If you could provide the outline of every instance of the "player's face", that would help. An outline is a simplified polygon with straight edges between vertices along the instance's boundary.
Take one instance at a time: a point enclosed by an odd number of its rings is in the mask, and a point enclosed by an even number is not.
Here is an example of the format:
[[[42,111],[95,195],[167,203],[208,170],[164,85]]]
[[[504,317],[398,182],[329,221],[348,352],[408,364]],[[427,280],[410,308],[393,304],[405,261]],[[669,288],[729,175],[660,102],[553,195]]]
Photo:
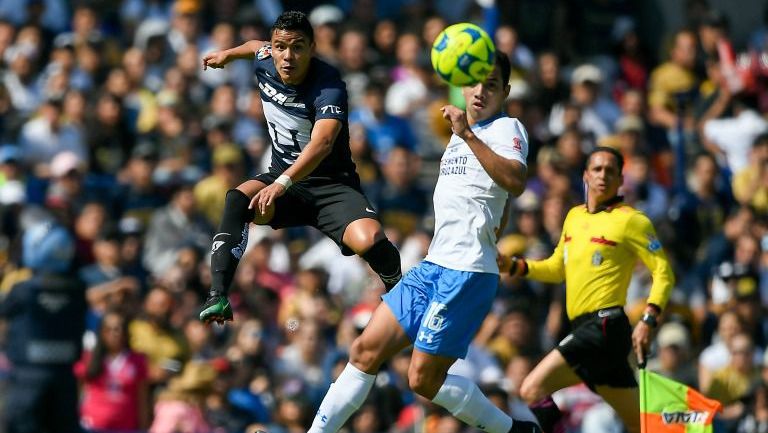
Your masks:
[[[283,30],[278,29],[273,32],[271,39],[272,51],[272,55],[277,72],[284,83],[289,84],[298,84],[303,81],[307,73],[315,43],[311,43],[305,34],[299,31]]]
[[[597,152],[591,156],[588,162],[587,167],[584,173],[584,181],[586,182],[589,196],[595,198],[598,203],[612,198],[618,194],[618,191],[623,182],[623,178],[618,167],[618,162],[613,154],[606,152]]]
[[[475,122],[487,119],[495,115],[501,111],[505,99],[509,91],[509,87],[502,79],[500,70],[496,66],[492,72],[485,81],[472,86],[466,86],[462,88],[463,95],[466,103],[466,109],[468,116]]]

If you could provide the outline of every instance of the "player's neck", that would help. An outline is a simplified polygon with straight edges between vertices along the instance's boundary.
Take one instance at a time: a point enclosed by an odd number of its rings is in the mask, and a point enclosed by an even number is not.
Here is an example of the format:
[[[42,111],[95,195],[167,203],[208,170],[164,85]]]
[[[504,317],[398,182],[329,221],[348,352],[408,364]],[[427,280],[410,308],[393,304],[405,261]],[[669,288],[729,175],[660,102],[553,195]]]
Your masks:
[[[623,196],[619,195],[613,195],[612,197],[601,199],[591,194],[587,198],[586,204],[588,213],[596,213],[610,208],[623,201]]]
[[[499,118],[504,116],[504,113],[500,111],[493,114],[485,117],[481,119],[477,119],[473,118],[473,117],[469,111],[467,111],[467,122],[470,127],[477,125],[481,126],[486,125],[490,123]]]

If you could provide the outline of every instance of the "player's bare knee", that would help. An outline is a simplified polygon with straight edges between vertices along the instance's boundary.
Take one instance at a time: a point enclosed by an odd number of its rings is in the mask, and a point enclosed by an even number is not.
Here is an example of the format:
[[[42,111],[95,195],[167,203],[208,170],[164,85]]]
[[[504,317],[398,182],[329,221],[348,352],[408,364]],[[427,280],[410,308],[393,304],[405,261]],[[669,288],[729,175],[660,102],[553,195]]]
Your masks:
[[[520,397],[526,402],[530,404],[535,402],[541,398],[541,391],[539,386],[533,381],[526,378],[521,385],[520,390]]]
[[[369,374],[375,374],[378,370],[378,360],[375,352],[369,348],[367,348],[361,337],[355,339],[350,347],[350,360],[349,362],[359,370]]]

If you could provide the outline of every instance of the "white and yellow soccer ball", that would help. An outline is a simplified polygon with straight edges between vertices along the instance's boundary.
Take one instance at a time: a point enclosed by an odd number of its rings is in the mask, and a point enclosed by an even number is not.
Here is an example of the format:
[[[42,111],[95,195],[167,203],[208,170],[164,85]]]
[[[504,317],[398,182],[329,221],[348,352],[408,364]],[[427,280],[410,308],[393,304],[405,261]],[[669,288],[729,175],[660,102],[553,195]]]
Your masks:
[[[496,49],[492,40],[486,32],[476,25],[469,23],[457,23],[446,28],[436,37],[431,50],[431,60],[434,70],[441,79],[454,86],[466,86],[473,85],[484,80],[490,73],[494,66]]]

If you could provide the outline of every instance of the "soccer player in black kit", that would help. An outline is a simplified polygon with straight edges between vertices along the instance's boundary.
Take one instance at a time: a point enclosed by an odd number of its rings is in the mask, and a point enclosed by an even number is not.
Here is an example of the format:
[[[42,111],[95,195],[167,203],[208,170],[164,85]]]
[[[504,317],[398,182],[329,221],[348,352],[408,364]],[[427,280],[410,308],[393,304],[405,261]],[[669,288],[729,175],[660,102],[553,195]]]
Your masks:
[[[308,225],[317,228],[336,242],[345,255],[357,254],[368,262],[389,290],[401,277],[399,252],[385,236],[375,211],[361,191],[359,179],[349,150],[348,103],[346,87],[337,69],[313,56],[314,46],[313,29],[306,15],[300,12],[289,11],[281,14],[272,27],[270,42],[253,40],[231,49],[210,53],[202,58],[203,68],[221,68],[234,59],[254,59],[254,72],[262,100],[272,145],[272,158],[269,170],[227,192],[221,225],[212,241],[212,288],[200,314],[200,320],[222,322],[232,320],[232,311],[227,298],[227,292],[246,245],[249,222],[268,224],[274,228]]]

